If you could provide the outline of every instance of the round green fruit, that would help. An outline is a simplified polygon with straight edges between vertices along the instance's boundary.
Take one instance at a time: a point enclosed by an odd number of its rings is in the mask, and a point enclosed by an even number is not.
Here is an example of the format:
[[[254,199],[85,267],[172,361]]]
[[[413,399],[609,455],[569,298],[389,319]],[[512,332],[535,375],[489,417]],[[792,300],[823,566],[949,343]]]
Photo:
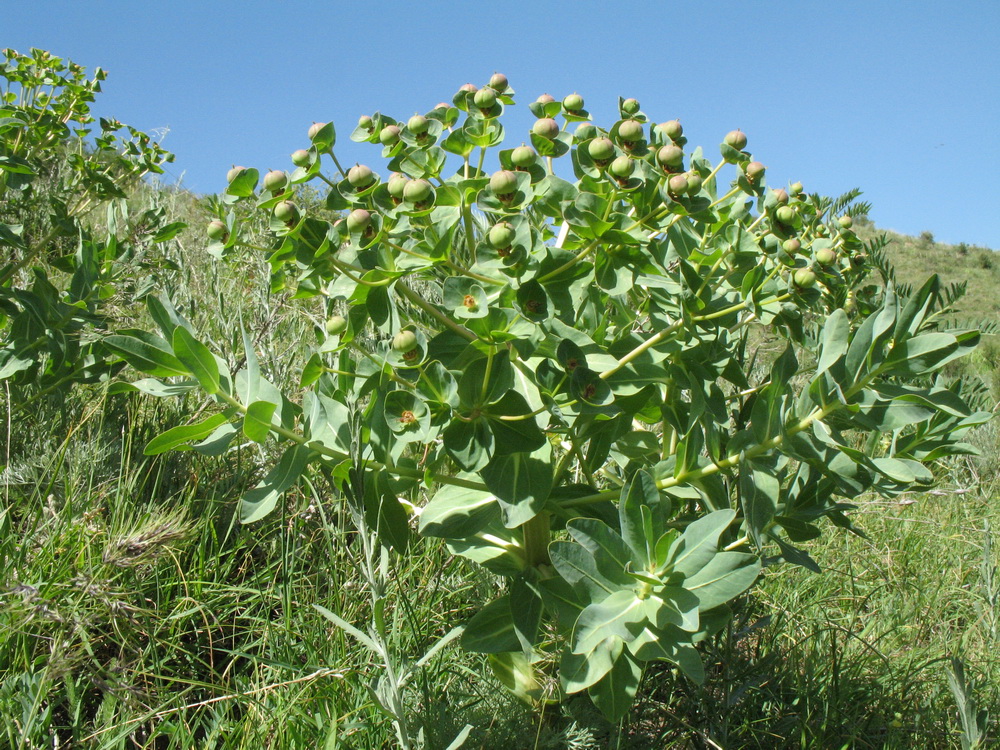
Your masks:
[[[332,336],[341,334],[347,329],[348,323],[347,319],[340,315],[334,315],[326,321],[325,327],[327,334]]]
[[[383,128],[379,134],[379,141],[385,146],[392,146],[398,142],[401,130],[397,125],[388,125]]]
[[[273,210],[273,214],[276,219],[287,224],[296,222],[300,216],[298,207],[293,202],[285,200],[276,204]]]
[[[314,140],[328,123],[314,122],[308,130],[308,136],[310,141]]]
[[[774,197],[778,205],[784,206],[789,203],[789,196],[788,192],[781,188],[779,188],[773,192]]]
[[[641,141],[644,137],[644,131],[642,123],[635,120],[625,120],[619,125],[618,132],[618,136],[622,141],[630,143]]]
[[[288,185],[289,179],[286,172],[279,170],[272,170],[267,173],[263,180],[263,184],[264,188],[274,193],[280,192]]]
[[[407,129],[413,134],[418,136],[426,133],[429,128],[429,122],[423,115],[415,114],[407,121]]]
[[[538,136],[550,140],[554,139],[560,132],[559,124],[552,118],[541,118],[536,121],[532,128],[532,132]]]
[[[794,222],[796,215],[795,210],[788,206],[781,206],[775,211],[775,216],[778,221],[783,224],[790,225]]]
[[[675,142],[683,135],[683,129],[679,120],[674,119],[670,121],[664,122],[659,124],[658,127],[661,133],[667,138]]]
[[[739,151],[741,151],[747,147],[747,137],[743,132],[738,129],[729,132],[724,139],[725,144]]]
[[[374,127],[374,122],[372,118],[368,115],[364,115],[359,118],[358,122],[358,126],[368,131],[372,131]]]
[[[368,166],[357,164],[348,170],[347,176],[347,180],[351,186],[359,190],[363,189],[371,185],[374,180],[374,176],[372,171]]]
[[[751,182],[755,182],[764,175],[766,168],[760,161],[752,161],[746,165],[745,172],[747,179]]]
[[[588,153],[595,162],[605,162],[611,159],[615,156],[615,148],[613,142],[604,136],[590,141],[588,148]]]
[[[584,103],[583,97],[576,93],[573,93],[564,98],[562,102],[563,107],[567,112],[574,113],[583,109]]]
[[[509,86],[508,78],[503,73],[494,73],[489,80],[488,86],[499,93],[505,92]]]
[[[799,239],[795,238],[789,238],[783,242],[782,247],[789,255],[793,255],[799,252],[801,248],[801,243]]]
[[[671,144],[663,146],[657,151],[656,158],[659,163],[665,167],[680,167],[683,162],[684,152],[680,147]]]
[[[798,288],[807,289],[815,286],[817,279],[815,272],[809,268],[800,268],[795,271],[793,275],[793,282]]]
[[[352,211],[348,216],[346,220],[346,225],[349,233],[362,232],[368,228],[371,223],[372,218],[370,212],[364,209],[359,208]]]
[[[686,177],[688,185],[688,194],[695,195],[701,191],[703,184],[703,179],[701,175],[696,172],[691,171],[683,175]]]
[[[537,104],[545,105],[551,103],[555,101],[554,97],[547,93],[544,93],[535,100]]]
[[[397,199],[402,199],[404,194],[405,188],[409,181],[407,177],[400,173],[394,173],[388,182],[387,189],[390,196]]]
[[[578,142],[582,142],[590,140],[597,136],[598,132],[597,128],[592,123],[586,122],[581,122],[575,130],[575,137]]]
[[[475,93],[478,89],[474,84],[470,83],[466,83],[461,86],[459,90],[461,92]]]
[[[635,162],[629,157],[624,155],[616,158],[612,161],[608,168],[608,172],[614,177],[620,179],[625,179],[629,177],[633,174],[635,167]]]
[[[291,160],[294,165],[298,167],[305,167],[309,165],[310,161],[310,151],[303,149],[298,149],[291,154]]]
[[[825,247],[816,251],[815,258],[818,263],[823,266],[831,266],[838,260],[838,254],[833,248]]]
[[[510,158],[511,162],[515,167],[524,168],[528,168],[534,165],[537,160],[537,154],[530,146],[523,145],[514,149],[511,153]]]
[[[679,196],[685,194],[689,189],[689,183],[685,174],[675,174],[667,181],[668,193],[672,196]]]
[[[417,335],[412,331],[408,330],[404,330],[397,333],[392,339],[391,346],[394,351],[405,355],[413,351],[417,348],[418,342]]]
[[[853,221],[852,217],[848,215],[845,215],[838,218],[838,223],[840,227],[846,229],[850,229],[853,225]]]
[[[790,187],[790,191],[792,195],[796,196],[802,193],[804,189],[802,182],[794,182]]]
[[[431,185],[426,179],[416,179],[408,182],[403,189],[403,196],[406,201],[416,204],[422,203],[430,198],[433,190]]]
[[[491,190],[498,196],[503,196],[513,194],[517,187],[517,176],[514,172],[507,170],[502,170],[494,173],[491,177],[489,184]]]
[[[495,90],[491,88],[482,88],[474,95],[473,100],[474,104],[479,108],[483,110],[488,110],[496,104],[497,99],[497,95]]]
[[[213,220],[206,226],[206,233],[209,239],[215,241],[225,241],[228,234],[228,228],[225,223],[219,220]]]
[[[621,109],[626,114],[633,115],[640,111],[640,103],[634,98],[627,98],[622,102]]]
[[[243,166],[238,166],[234,165],[227,173],[227,182],[231,183],[241,174],[246,171],[247,168]]]
[[[510,247],[515,239],[515,231],[512,225],[507,222],[499,222],[491,227],[487,236],[488,242],[494,249],[501,249]]]

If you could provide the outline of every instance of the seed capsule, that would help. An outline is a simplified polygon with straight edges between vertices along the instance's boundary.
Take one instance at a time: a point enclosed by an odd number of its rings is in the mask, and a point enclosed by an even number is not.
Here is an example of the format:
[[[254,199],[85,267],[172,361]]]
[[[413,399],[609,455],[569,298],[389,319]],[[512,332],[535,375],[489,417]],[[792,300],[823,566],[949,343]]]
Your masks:
[[[533,133],[545,139],[552,140],[559,134],[560,130],[558,123],[553,118],[541,118],[536,121],[531,129]]]
[[[747,137],[743,132],[738,129],[729,132],[724,139],[725,144],[737,150],[741,151],[745,149],[747,145]]]

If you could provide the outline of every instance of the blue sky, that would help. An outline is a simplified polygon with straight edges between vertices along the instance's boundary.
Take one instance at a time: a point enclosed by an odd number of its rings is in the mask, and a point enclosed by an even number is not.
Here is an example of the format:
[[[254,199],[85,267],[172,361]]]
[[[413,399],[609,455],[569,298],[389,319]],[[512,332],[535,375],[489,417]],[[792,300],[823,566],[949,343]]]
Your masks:
[[[714,157],[723,134],[738,127],[748,134],[750,152],[767,165],[770,185],[801,180],[809,191],[835,195],[857,186],[874,205],[870,216],[882,227],[913,234],[930,230],[938,240],[1000,247],[1000,49],[999,0],[830,2],[551,2],[350,2],[143,2],[6,1],[0,44],[24,51],[34,46],[110,72],[94,111],[145,130],[170,129],[163,144],[178,156],[166,177],[200,193],[222,190],[231,164],[290,169],[289,153],[307,145],[306,130],[313,121],[334,120],[338,131],[338,157],[344,162],[363,161],[379,171],[379,149],[347,140],[359,116],[379,110],[400,119],[431,109],[468,81],[482,86],[495,70],[507,74],[520,102],[504,117],[508,145],[519,145],[533,120],[525,105],[545,91],[558,98],[579,91],[599,125],[614,121],[618,96],[636,97],[652,120],[681,119],[691,146],[701,145]]]

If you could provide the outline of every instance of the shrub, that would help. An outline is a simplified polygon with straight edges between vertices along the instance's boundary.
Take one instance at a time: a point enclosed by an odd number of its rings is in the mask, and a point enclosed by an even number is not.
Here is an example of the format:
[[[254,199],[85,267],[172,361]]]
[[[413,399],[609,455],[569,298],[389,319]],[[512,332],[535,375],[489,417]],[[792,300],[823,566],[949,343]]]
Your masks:
[[[0,119],[0,247],[5,255],[0,270],[0,378],[13,387],[22,410],[30,396],[62,390],[73,384],[107,378],[119,359],[106,349],[96,332],[107,328],[110,305],[127,303],[144,292],[135,283],[150,246],[172,239],[185,225],[164,223],[164,211],[153,209],[131,216],[124,202],[127,193],[144,175],[161,172],[161,164],[173,158],[147,135],[115,120],[100,119],[100,129],[94,133],[90,107],[106,74],[99,68],[89,80],[83,67],[34,48],[28,56],[5,48],[0,73],[5,85]],[[96,214],[104,221],[104,229],[95,230],[87,218]]]
[[[271,288],[321,303],[315,350],[295,388],[283,391],[262,377],[252,345],[235,373],[164,300],[150,300],[159,332],[122,331],[105,340],[128,363],[153,377],[134,387],[165,397],[200,389],[214,396],[219,410],[152,440],[148,454],[182,447],[217,454],[242,437],[281,448],[279,462],[241,502],[242,521],[250,524],[270,514],[302,475],[319,474],[344,498],[365,540],[373,532],[384,548],[405,555],[415,515],[419,531],[505,579],[504,590],[464,625],[463,646],[487,654],[499,678],[523,699],[540,703],[584,690],[612,720],[625,714],[649,662],[666,660],[697,682],[705,676],[697,645],[717,633],[764,566],[784,560],[818,571],[802,544],[822,533],[822,519],[851,530],[852,501],[867,490],[891,496],[930,485],[934,460],[969,450],[961,435],[988,417],[963,403],[960,387],[934,375],[977,345],[978,332],[938,329],[939,284],[936,277],[906,296],[865,281],[874,266],[869,249],[839,216],[851,214],[851,202],[768,188],[764,170],[755,168],[742,131],[725,136],[717,163],[688,145],[679,127],[656,127],[634,100],[621,100],[620,120],[592,126],[582,96],[542,97],[528,106],[538,121],[525,136],[539,159],[504,148],[503,110],[515,100],[509,87],[483,98],[466,85],[452,99],[424,115],[417,130],[380,112],[362,118],[350,137],[377,150],[385,164],[354,180],[338,166],[332,122],[310,131],[311,146],[288,177],[294,186],[320,179],[329,186],[324,208],[354,217],[332,221],[260,186],[257,169],[237,169],[218,207],[227,231],[213,230],[212,253],[236,260],[249,251],[235,206],[250,206],[270,221]],[[324,614],[381,655],[384,622],[362,631],[326,610]],[[386,687],[378,699],[395,716],[401,743],[409,744],[398,693]],[[781,353],[760,362],[762,336]],[[497,150],[498,172],[483,170],[489,150]],[[589,123],[573,135],[556,121]]]

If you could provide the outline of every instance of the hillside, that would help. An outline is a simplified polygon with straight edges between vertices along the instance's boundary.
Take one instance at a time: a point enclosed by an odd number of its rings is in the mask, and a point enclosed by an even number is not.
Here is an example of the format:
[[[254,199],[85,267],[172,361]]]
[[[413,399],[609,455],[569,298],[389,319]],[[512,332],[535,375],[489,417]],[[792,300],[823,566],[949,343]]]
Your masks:
[[[930,274],[937,273],[945,283],[967,282],[967,293],[959,305],[958,316],[963,319],[993,320],[1000,323],[1000,294],[996,293],[1000,285],[1000,254],[991,249],[960,243],[956,245],[936,242],[928,231],[917,237],[880,229],[870,222],[861,219],[856,225],[859,236],[866,240],[884,234],[891,240],[887,252],[901,281],[912,284],[919,284]]]

